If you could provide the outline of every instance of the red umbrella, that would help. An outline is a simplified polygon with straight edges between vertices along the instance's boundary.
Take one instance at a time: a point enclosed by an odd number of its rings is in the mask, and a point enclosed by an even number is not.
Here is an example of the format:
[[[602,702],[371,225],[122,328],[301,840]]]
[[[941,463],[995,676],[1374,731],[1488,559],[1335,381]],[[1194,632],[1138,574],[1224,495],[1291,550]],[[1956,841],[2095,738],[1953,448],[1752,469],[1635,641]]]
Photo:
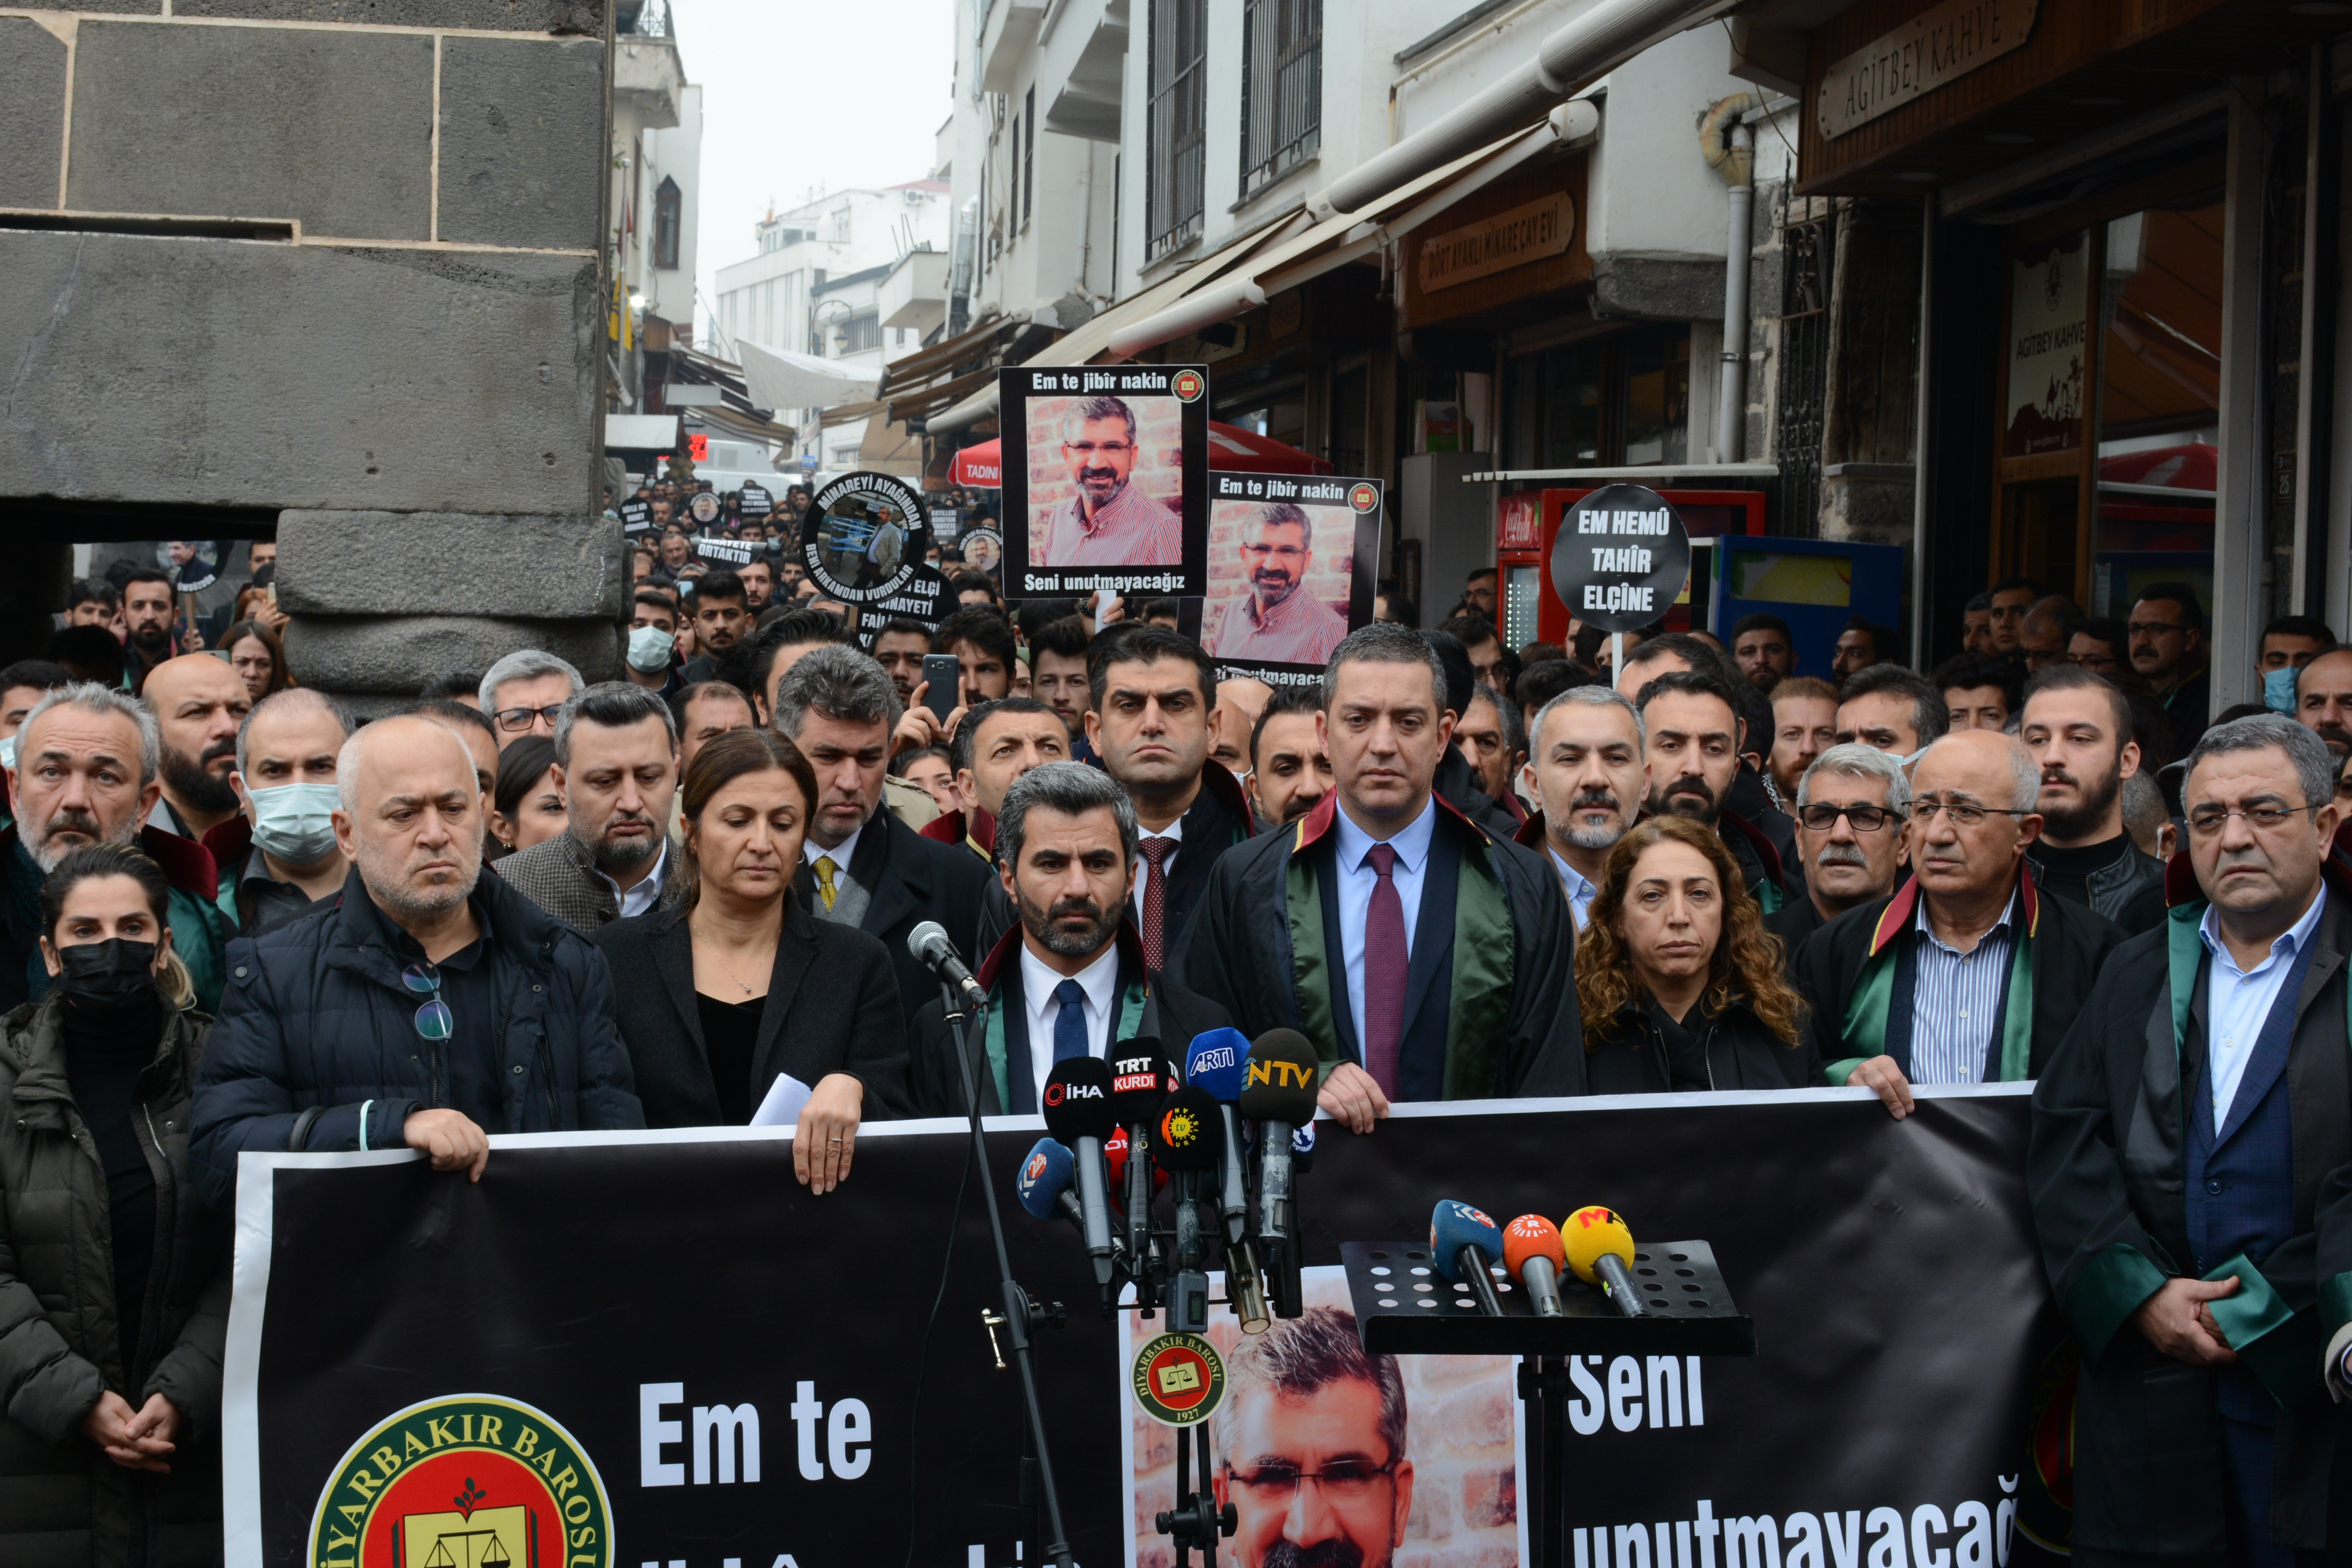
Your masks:
[[[1296,474],[1328,475],[1335,471],[1332,464],[1288,445],[1223,422],[1210,421],[1210,468],[1216,470]],[[948,477],[950,484],[970,488],[1002,488],[1001,442],[991,440],[961,449],[951,462]]]

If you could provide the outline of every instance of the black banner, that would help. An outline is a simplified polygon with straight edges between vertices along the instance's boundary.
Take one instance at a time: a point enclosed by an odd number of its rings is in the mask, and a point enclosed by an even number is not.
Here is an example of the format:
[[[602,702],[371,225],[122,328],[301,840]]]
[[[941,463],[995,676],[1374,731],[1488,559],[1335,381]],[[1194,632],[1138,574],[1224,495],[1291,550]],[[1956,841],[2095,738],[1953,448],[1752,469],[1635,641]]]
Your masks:
[[[1015,1374],[996,1370],[981,1311],[997,1300],[993,1257],[964,1138],[948,1123],[868,1127],[846,1184],[821,1199],[793,1183],[788,1136],[770,1131],[499,1138],[479,1185],[396,1154],[247,1156],[241,1179],[226,1415],[229,1563],[247,1568],[831,1568],[903,1561],[999,1565],[1038,1549],[1017,1491],[1023,1434]],[[1570,1518],[1584,1568],[1688,1568],[1695,1539],[1722,1568],[1988,1567],[2065,1528],[2039,1472],[2063,1460],[2064,1408],[2044,1385],[2055,1332],[2023,1193],[2027,1086],[1920,1093],[1919,1112],[1898,1124],[1860,1090],[1407,1108],[1368,1140],[1325,1126],[1316,1163],[1299,1184],[1310,1265],[1336,1265],[1339,1242],[1422,1239],[1436,1198],[1465,1198],[1498,1218],[1609,1203],[1643,1237],[1707,1239],[1759,1340],[1756,1358],[1593,1358],[1571,1413]],[[1041,1389],[1072,1547],[1088,1565],[1153,1560],[1154,1469],[1137,1432],[1124,1352],[1140,1335],[1099,1317],[1076,1233],[1022,1213],[1011,1180],[1042,1126],[1004,1118],[988,1134],[1017,1275],[1034,1295],[1069,1304],[1069,1327],[1041,1333]],[[1406,1444],[1417,1469],[1408,1540],[1519,1530],[1508,1388],[1465,1388],[1438,1358],[1414,1358]],[[1483,1471],[1448,1458],[1469,1446],[1504,1458]],[[1212,1334],[1231,1346],[1231,1315],[1217,1307]],[[1241,1539],[1227,1549],[1249,1564],[1265,1553]]]

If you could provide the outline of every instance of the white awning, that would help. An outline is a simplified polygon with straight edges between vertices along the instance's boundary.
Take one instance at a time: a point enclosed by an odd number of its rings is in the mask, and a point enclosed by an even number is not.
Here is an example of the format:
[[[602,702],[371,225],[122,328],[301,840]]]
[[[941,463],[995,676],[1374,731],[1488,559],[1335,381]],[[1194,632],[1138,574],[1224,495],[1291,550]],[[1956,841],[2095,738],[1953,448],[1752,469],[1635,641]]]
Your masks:
[[[744,381],[753,405],[769,409],[823,408],[872,397],[882,374],[879,365],[854,365],[737,339]]]
[[[604,417],[604,447],[609,450],[674,451],[679,445],[680,422],[678,415],[630,415],[608,413]]]

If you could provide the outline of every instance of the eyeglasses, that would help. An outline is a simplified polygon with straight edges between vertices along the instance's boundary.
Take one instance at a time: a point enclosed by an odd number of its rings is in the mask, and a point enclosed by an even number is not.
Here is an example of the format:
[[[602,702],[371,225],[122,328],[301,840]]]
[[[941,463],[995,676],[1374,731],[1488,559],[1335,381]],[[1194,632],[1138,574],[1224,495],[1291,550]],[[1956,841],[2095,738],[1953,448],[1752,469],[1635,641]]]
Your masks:
[[[1955,826],[1964,828],[1979,825],[1988,815],[2004,815],[2021,817],[2034,813],[2029,810],[1989,807],[1971,803],[1947,803],[1930,800],[1920,800],[1914,803],[1914,819],[1924,826],[1931,822],[1938,813],[1947,814]]]
[[[1839,818],[1843,816],[1856,833],[1872,833],[1881,830],[1892,820],[1897,820],[1900,815],[1888,808],[1864,804],[1840,806],[1825,803],[1814,803],[1802,807],[1799,821],[1809,830],[1822,834],[1833,829]]]
[[[1134,443],[1112,442],[1098,443],[1081,441],[1063,443],[1066,450],[1084,458],[1091,458],[1098,453],[1108,458],[1115,458],[1128,455],[1135,450]]]
[[[2216,807],[2201,808],[2189,814],[2187,820],[2190,834],[2201,838],[2210,838],[2219,834],[2230,817],[2242,816],[2250,827],[2262,832],[2276,831],[2294,817],[2319,808],[2315,805],[2289,806],[2277,805],[2263,805],[2232,810]]]
[[[1343,1505],[1362,1501],[1370,1492],[1375,1484],[1393,1472],[1397,1461],[1376,1467],[1359,1460],[1338,1460],[1315,1472],[1283,1464],[1265,1465],[1245,1472],[1226,1467],[1231,1480],[1266,1505],[1286,1506],[1306,1482],[1319,1484],[1328,1500]]]
[[[545,718],[551,725],[562,711],[565,704],[556,703],[539,708],[515,708],[498,711],[495,716],[499,728],[510,732],[520,732],[530,728],[535,718]]]
[[[1294,561],[1303,558],[1307,552],[1303,547],[1294,545],[1260,542],[1247,542],[1242,548],[1245,553],[1261,556],[1273,555]]]
[[[450,1010],[439,994],[442,983],[436,965],[428,963],[408,964],[402,972],[403,984],[410,990],[425,997],[415,1016],[414,1024],[417,1033],[425,1039],[437,1042],[449,1040],[454,1031],[454,1019]]]

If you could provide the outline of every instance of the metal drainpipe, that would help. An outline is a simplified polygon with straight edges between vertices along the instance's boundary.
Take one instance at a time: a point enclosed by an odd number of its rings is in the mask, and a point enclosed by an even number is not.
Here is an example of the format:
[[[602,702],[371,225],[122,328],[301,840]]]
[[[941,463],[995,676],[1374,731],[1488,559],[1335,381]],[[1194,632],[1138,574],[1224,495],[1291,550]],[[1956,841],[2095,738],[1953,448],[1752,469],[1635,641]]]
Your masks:
[[[1717,462],[1743,461],[1745,417],[1745,372],[1748,360],[1750,221],[1753,191],[1751,164],[1748,175],[1727,188],[1726,271],[1726,298],[1715,443]],[[1752,133],[1744,121],[1735,121],[1728,136],[1743,163],[1752,145]]]

